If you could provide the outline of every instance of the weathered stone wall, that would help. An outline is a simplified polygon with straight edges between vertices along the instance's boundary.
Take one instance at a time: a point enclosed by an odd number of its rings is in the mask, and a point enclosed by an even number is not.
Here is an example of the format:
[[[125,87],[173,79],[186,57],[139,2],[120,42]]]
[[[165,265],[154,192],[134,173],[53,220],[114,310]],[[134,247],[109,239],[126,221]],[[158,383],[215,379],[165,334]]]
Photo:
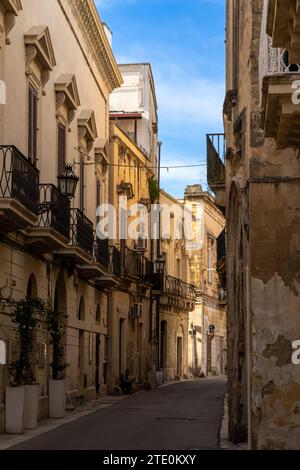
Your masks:
[[[277,150],[275,140],[264,139],[260,124],[261,100],[261,73],[265,68],[266,41],[264,35],[264,0],[256,0],[252,2],[240,1],[239,55],[237,86],[237,103],[233,108],[231,121],[225,118],[225,128],[230,149],[228,157],[226,189],[227,195],[228,251],[228,347],[230,436],[235,441],[246,440],[247,434],[252,448],[265,449],[298,449],[300,440],[299,414],[300,386],[300,368],[292,365],[292,342],[300,338],[299,307],[299,239],[300,235],[299,212],[299,158],[293,149]],[[228,36],[237,27],[228,18]],[[228,50],[227,58],[229,63],[232,55]],[[242,128],[239,120],[242,115]]]

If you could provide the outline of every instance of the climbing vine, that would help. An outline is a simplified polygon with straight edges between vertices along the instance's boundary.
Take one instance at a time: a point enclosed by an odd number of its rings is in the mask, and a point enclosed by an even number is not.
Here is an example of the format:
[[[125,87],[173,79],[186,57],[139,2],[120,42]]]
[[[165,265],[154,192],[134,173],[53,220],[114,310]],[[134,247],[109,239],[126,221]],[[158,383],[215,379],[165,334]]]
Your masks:
[[[154,177],[152,177],[148,179],[149,194],[151,202],[152,203],[154,203],[158,201],[159,199],[159,187],[157,179]]]
[[[34,372],[33,353],[34,339],[35,331],[39,324],[43,308],[43,304],[41,300],[37,299],[31,299],[17,302],[13,309],[11,314],[12,320],[17,326],[16,333],[19,349],[19,356],[17,360],[10,364],[9,369],[11,386],[19,386],[24,384],[29,385],[36,383],[36,378]]]
[[[48,329],[50,336],[50,343],[53,349],[53,359],[50,365],[52,369],[52,376],[53,380],[59,380],[63,378],[65,369],[66,369],[67,365],[64,360],[64,352],[63,339],[65,335],[65,322],[66,316],[58,313],[50,308],[47,311],[47,321]]]
[[[13,306],[11,313],[12,322],[16,324],[16,335],[18,343],[18,359],[11,363],[9,367],[10,381],[11,386],[31,385],[36,383],[36,378],[34,372],[33,350],[36,330],[44,325],[50,336],[50,341],[53,351],[53,358],[50,366],[52,370],[52,379],[59,380],[63,378],[63,373],[67,366],[64,361],[64,351],[63,340],[65,333],[65,324],[66,316],[58,313],[42,300],[38,299],[31,299],[18,302]]]

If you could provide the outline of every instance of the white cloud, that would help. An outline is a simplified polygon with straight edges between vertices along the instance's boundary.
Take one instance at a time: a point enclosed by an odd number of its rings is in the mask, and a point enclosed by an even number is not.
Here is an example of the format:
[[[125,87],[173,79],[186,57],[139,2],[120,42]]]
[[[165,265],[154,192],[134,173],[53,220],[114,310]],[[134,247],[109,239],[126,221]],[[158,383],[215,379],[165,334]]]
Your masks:
[[[176,191],[178,197],[178,192],[181,193],[184,187],[189,184],[197,184],[201,183],[202,185],[206,185],[206,166],[201,166],[197,167],[171,168],[168,170],[164,168],[161,169],[161,186],[167,188],[172,188],[172,192]],[[162,166],[183,166],[191,164],[197,165],[203,162],[197,161],[190,156],[183,157],[181,156],[164,156],[162,163]]]
[[[224,98],[224,81],[215,81],[206,77],[196,70],[187,70],[179,69],[173,64],[165,65],[159,68],[160,72],[158,77],[156,77],[156,86],[160,115],[162,115],[164,120],[168,118],[168,121],[195,124],[212,124],[219,123],[222,118],[222,105]],[[166,72],[162,75],[161,70]]]

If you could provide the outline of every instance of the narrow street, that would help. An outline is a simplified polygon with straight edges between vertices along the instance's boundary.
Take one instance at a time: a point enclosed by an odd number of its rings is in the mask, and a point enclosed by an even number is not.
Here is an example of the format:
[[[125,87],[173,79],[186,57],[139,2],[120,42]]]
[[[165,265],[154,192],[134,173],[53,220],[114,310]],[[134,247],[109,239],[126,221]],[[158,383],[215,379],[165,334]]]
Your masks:
[[[143,392],[133,395],[116,405],[83,418],[40,436],[10,450],[153,450],[219,449],[219,431],[223,415],[223,402],[226,389],[226,380],[222,378],[210,378],[175,384],[161,388],[151,392]]]

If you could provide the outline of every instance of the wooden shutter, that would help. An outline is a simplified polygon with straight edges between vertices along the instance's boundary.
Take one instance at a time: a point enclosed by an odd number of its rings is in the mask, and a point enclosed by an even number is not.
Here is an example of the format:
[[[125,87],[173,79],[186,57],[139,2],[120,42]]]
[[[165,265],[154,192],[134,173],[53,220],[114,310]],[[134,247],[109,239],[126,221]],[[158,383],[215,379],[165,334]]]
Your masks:
[[[61,124],[58,124],[58,175],[60,175],[65,171],[66,153],[66,127]]]
[[[36,90],[29,84],[29,95],[28,118],[28,156],[35,165],[37,158],[37,105],[38,99]]]

